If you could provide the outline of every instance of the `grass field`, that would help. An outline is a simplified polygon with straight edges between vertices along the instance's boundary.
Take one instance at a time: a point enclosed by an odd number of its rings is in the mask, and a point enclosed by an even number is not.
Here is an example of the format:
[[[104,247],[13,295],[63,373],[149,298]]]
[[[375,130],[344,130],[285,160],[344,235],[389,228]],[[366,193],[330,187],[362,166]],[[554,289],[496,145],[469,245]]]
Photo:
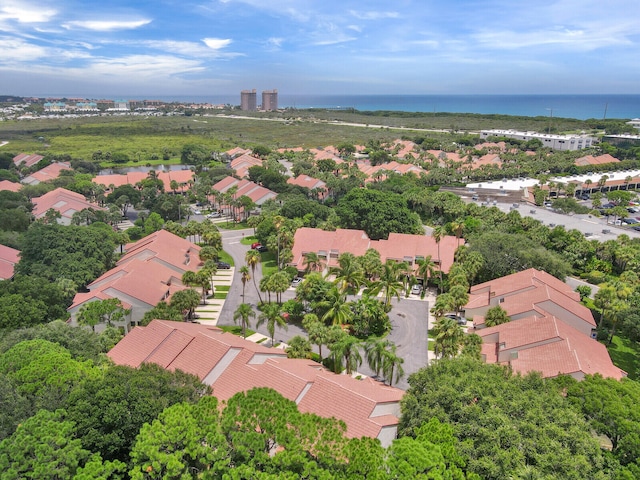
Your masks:
[[[509,128],[544,131],[548,124],[548,117],[516,117],[500,115],[438,114],[399,112],[379,112],[375,113],[313,110],[303,110],[268,114],[255,114],[255,118],[235,118],[227,116],[178,117],[93,117],[58,119],[15,120],[0,122],[0,141],[7,139],[10,143],[4,148],[12,152],[27,152],[48,153],[90,160],[95,152],[127,153],[132,164],[167,164],[179,162],[181,149],[187,144],[200,144],[214,151],[222,152],[237,146],[249,148],[259,144],[272,148],[301,146],[309,148],[346,142],[365,145],[369,140],[389,141],[404,135],[411,137],[420,136],[445,139],[450,135],[446,133],[415,131],[410,129],[433,129],[474,131],[484,128]],[[578,120],[555,118],[554,127],[559,131],[588,130],[587,124]],[[369,127],[342,125],[335,122],[355,123]],[[162,160],[166,151],[170,159]]]
[[[615,365],[628,373],[628,377],[634,380],[638,380],[640,372],[640,348],[637,343],[630,340],[614,336],[611,345],[606,345],[612,360]]]

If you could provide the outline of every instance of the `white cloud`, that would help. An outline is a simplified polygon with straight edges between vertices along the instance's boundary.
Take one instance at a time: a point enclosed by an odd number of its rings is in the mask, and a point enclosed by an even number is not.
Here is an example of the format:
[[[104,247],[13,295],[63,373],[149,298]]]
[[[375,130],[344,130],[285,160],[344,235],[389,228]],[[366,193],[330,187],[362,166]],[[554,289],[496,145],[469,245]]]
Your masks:
[[[130,55],[126,57],[97,59],[89,64],[85,69],[88,73],[110,77],[134,78],[134,76],[138,78],[142,77],[155,79],[169,76],[202,71],[205,69],[199,61],[185,59],[178,57],[166,55]]]
[[[135,29],[151,23],[152,19],[140,19],[136,20],[99,20],[71,21],[61,25],[65,28],[70,30],[75,29],[81,29],[105,32],[123,30]]]
[[[232,43],[231,39],[208,38],[205,38],[201,40],[211,49],[215,50],[219,50],[226,47],[227,46]]]
[[[400,14],[398,12],[390,11],[383,12],[379,11],[375,11],[359,12],[354,10],[350,10],[349,13],[353,16],[359,19],[364,20],[370,20],[391,19],[400,18]]]
[[[267,39],[267,45],[273,48],[279,48],[283,45],[284,39],[279,37],[272,37]]]
[[[20,23],[43,23],[52,19],[58,12],[52,8],[47,8],[41,5],[35,5],[24,2],[16,1],[9,1],[0,7],[0,20],[14,20]]]

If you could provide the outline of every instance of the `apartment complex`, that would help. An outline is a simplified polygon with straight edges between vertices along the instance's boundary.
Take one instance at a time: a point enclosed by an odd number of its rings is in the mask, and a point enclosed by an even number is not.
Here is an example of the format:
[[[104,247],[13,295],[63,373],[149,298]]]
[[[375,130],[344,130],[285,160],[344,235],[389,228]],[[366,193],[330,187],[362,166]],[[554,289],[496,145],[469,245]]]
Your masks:
[[[526,141],[537,139],[541,141],[544,147],[550,148],[556,150],[569,150],[573,151],[591,147],[595,139],[587,135],[582,135],[575,134],[567,135],[547,134],[535,132],[528,132],[512,130],[506,130],[492,129],[490,130],[481,130],[480,138],[485,139],[492,137],[503,137]]]
[[[278,93],[276,89],[272,90],[267,90],[262,92],[262,110],[267,111],[274,111],[278,109]]]
[[[241,90],[241,110],[246,111],[257,111],[257,99],[256,90],[254,89],[252,90]]]

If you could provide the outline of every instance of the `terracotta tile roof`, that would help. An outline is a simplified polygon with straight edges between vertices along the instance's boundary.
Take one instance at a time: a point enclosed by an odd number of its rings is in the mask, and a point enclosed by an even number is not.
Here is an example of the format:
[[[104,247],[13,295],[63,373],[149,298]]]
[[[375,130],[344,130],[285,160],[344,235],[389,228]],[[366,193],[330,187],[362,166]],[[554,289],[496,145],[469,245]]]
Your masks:
[[[20,251],[4,245],[0,245],[0,280],[4,280],[11,279],[14,274],[14,266],[19,262],[20,256],[19,258]]]
[[[102,185],[108,188],[112,185],[116,188],[125,185],[131,185],[133,186],[149,177],[149,173],[143,172],[129,172],[125,174],[119,174],[99,175],[93,178],[92,182]],[[185,184],[194,179],[194,171],[188,170],[178,170],[166,172],[162,171],[156,171],[156,177],[163,182],[164,191],[171,191],[170,185],[172,180],[176,181],[180,184]]]
[[[580,166],[595,165],[599,165],[611,163],[617,163],[621,161],[614,157],[609,154],[604,154],[596,157],[592,155],[588,155],[579,158],[574,161],[575,165]]]
[[[232,169],[236,171],[237,176],[242,178],[248,176],[248,169],[253,166],[262,166],[263,160],[252,156],[248,154],[243,154],[233,159],[230,164]]]
[[[358,380],[346,375],[336,375],[325,370],[321,365],[309,360],[288,359],[282,350],[270,349],[227,333],[223,333],[214,327],[188,323],[153,320],[147,327],[137,327],[116,345],[107,355],[116,363],[136,367],[145,362],[154,362],[170,370],[177,369],[197,375],[201,380],[211,385],[215,396],[222,401],[227,400],[236,393],[258,387],[273,388],[284,396],[298,403],[300,411],[313,413],[326,417],[334,417],[345,422],[347,426],[347,437],[358,438],[364,435],[376,438],[384,427],[394,427],[398,424],[399,404],[404,392],[396,388],[383,385],[370,379]]]
[[[13,162],[16,166],[21,167],[30,167],[36,164],[45,157],[35,154],[20,153],[13,158]]]
[[[39,197],[31,199],[34,206],[33,213],[36,218],[42,218],[50,208],[59,212],[63,218],[70,220],[74,213],[90,207],[95,210],[107,210],[96,204],[88,202],[82,194],[70,191],[63,188],[58,188]]]
[[[544,318],[534,316],[511,321],[505,324],[474,331],[483,338],[482,352],[487,363],[509,363],[515,371],[524,374],[533,371],[540,371],[544,377],[553,377],[559,374],[569,374],[581,379],[583,375],[599,373],[604,376],[619,379],[627,374],[613,365],[605,346],[581,332],[552,316]]]
[[[197,271],[200,264],[199,255],[200,247],[187,240],[180,237],[165,230],[161,230],[151,234],[132,244],[128,244],[125,248],[125,254],[117,263],[117,265],[122,265],[134,259],[150,260],[156,262],[169,266],[181,274],[187,271]]]
[[[49,165],[38,171],[31,174],[23,179],[23,183],[30,184],[36,184],[50,180],[52,180],[59,177],[61,172],[65,170],[71,170],[70,164],[66,162],[57,162]]]
[[[244,149],[240,147],[236,147],[232,149],[225,152],[229,157],[234,158],[240,155],[249,154],[252,152],[250,149]]]
[[[311,190],[317,188],[322,189],[326,189],[326,183],[321,180],[303,174],[296,177],[291,177],[287,179],[287,183],[289,184],[307,188]]]
[[[12,182],[8,180],[0,180],[0,191],[7,191],[18,192],[22,186],[20,183]]]
[[[215,190],[222,193],[226,193],[232,187],[237,186],[236,198],[245,195],[258,205],[260,205],[269,199],[277,197],[276,193],[251,181],[245,179],[239,180],[236,178],[229,176],[221,180],[212,187]]]
[[[293,257],[291,264],[302,270],[304,261],[304,255],[309,252],[314,252],[330,256],[328,263],[329,267],[337,265],[337,255],[348,251],[356,256],[362,256],[370,247],[375,249],[380,253],[383,264],[388,258],[399,261],[410,260],[414,265],[417,257],[426,257],[431,255],[434,260],[438,260],[438,246],[433,238],[425,235],[415,235],[391,233],[388,240],[373,241],[368,238],[365,232],[361,230],[341,229],[332,232],[314,228],[302,227],[297,230],[294,236]],[[451,236],[444,236],[440,242],[440,252],[443,272],[448,272],[453,262],[454,253],[458,246],[458,238]]]

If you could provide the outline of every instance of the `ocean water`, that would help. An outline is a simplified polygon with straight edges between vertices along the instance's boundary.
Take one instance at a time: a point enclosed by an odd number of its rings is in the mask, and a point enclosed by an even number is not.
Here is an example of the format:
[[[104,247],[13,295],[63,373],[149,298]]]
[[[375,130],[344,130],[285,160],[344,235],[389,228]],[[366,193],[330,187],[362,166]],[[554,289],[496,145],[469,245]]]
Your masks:
[[[640,117],[640,95],[601,94],[593,95],[291,95],[281,92],[278,99],[279,107],[304,109],[313,108],[347,109],[352,108],[362,111],[386,110],[390,111],[467,113],[557,117],[583,119],[600,119],[605,118],[630,119]],[[240,93],[236,95],[153,97],[165,101],[240,105]]]

